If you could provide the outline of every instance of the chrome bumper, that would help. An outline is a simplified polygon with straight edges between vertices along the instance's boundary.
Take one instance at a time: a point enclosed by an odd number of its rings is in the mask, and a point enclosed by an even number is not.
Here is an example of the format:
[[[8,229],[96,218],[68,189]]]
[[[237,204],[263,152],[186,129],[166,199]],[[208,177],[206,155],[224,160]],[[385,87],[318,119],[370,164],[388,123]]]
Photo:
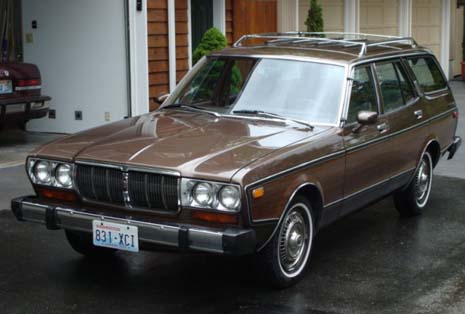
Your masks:
[[[244,255],[254,253],[256,242],[255,232],[250,229],[244,229],[228,228],[219,230],[201,227],[178,225],[169,225],[145,222],[137,220],[114,217],[90,213],[81,209],[66,208],[39,203],[36,198],[30,197],[13,199],[11,205],[13,212],[18,220],[43,224],[50,230],[65,229],[87,232],[92,233],[92,220],[102,220],[116,223],[132,225],[138,227],[139,239],[141,243],[161,245],[176,248],[180,250],[193,250],[214,253],[233,255]]]
[[[452,145],[448,148],[449,154],[448,158],[449,160],[453,158],[456,152],[459,148],[461,146],[462,140],[459,136],[455,136],[453,140],[453,141]]]

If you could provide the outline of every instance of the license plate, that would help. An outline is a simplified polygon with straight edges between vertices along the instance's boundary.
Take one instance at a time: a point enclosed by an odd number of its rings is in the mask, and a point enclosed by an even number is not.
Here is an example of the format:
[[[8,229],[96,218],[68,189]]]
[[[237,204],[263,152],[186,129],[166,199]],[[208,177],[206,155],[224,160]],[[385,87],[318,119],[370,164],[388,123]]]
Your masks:
[[[106,222],[105,221],[93,220],[93,244],[96,246],[104,247],[134,252],[139,252],[138,228],[135,226],[133,226],[122,224]]]
[[[10,80],[0,80],[0,94],[3,94],[12,93],[12,81]]]

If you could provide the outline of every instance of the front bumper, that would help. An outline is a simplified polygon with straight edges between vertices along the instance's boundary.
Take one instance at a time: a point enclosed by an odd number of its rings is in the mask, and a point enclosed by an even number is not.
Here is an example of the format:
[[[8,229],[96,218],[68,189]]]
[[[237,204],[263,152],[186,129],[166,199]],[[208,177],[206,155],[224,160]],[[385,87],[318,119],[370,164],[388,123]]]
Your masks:
[[[448,158],[449,160],[453,158],[456,152],[459,148],[461,146],[462,140],[459,136],[455,136],[452,144],[448,149],[449,154]]]
[[[95,214],[82,209],[60,207],[41,203],[34,197],[23,197],[12,200],[11,207],[13,212],[18,220],[38,223],[43,224],[50,230],[67,229],[92,233],[92,220],[102,220],[116,223],[133,225],[138,227],[139,239],[142,244],[145,243],[166,246],[181,250],[190,250],[231,255],[246,255],[254,252],[256,245],[256,238],[255,231],[250,229],[226,228],[221,230],[189,225],[171,225],[145,222],[138,220]]]

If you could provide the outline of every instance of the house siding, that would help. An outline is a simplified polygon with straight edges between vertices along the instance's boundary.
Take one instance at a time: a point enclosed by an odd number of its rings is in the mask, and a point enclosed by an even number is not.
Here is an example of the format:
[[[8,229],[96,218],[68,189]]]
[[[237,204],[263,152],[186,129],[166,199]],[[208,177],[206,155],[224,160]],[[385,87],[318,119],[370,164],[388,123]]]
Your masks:
[[[234,42],[233,34],[234,22],[234,14],[232,0],[226,0],[226,32],[227,44],[231,46]]]
[[[149,87],[150,107],[151,111],[157,108],[157,106],[152,99],[158,94],[169,91],[169,60],[168,37],[168,23],[167,0],[147,0],[147,7],[148,31],[149,81]]]
[[[189,70],[189,61],[190,53],[189,55],[188,26],[188,0],[176,0],[175,5],[176,39],[176,82],[179,82],[182,78]]]

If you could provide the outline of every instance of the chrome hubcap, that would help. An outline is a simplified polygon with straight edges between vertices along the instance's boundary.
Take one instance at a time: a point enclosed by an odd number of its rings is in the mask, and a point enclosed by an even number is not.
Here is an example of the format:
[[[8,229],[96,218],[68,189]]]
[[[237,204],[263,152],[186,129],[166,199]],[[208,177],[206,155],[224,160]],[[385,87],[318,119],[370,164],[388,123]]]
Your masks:
[[[309,236],[307,230],[307,225],[301,213],[297,211],[293,211],[287,216],[280,233],[279,252],[280,262],[283,268],[287,273],[291,273],[300,267],[308,248],[308,242]]]
[[[428,198],[430,190],[431,180],[431,169],[430,165],[426,159],[424,158],[421,163],[415,178],[415,193],[418,206],[424,206]]]

